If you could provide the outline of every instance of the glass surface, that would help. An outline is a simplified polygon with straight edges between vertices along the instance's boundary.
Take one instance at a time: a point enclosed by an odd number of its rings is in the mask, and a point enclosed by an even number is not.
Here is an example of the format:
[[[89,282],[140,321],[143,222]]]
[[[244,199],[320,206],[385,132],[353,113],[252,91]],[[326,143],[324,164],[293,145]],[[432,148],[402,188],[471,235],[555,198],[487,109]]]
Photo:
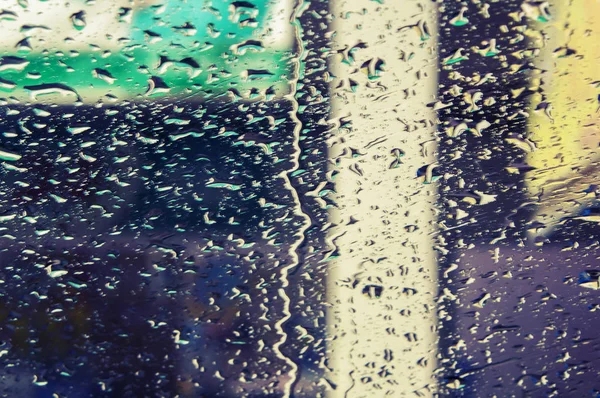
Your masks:
[[[600,397],[596,312],[600,307],[598,167],[600,94],[598,27],[600,4],[595,0],[556,1],[278,0],[0,0],[0,395],[8,397],[347,397]]]

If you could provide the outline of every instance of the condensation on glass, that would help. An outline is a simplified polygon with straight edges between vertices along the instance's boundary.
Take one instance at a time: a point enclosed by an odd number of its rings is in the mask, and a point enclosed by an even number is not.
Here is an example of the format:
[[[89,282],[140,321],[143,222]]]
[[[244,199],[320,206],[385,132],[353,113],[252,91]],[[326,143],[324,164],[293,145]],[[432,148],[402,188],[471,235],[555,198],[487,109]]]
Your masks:
[[[3,0],[0,9],[0,395],[11,397],[409,397],[600,396],[595,313],[600,307],[598,168],[600,97],[598,26],[600,4],[595,0],[554,1],[284,0]]]

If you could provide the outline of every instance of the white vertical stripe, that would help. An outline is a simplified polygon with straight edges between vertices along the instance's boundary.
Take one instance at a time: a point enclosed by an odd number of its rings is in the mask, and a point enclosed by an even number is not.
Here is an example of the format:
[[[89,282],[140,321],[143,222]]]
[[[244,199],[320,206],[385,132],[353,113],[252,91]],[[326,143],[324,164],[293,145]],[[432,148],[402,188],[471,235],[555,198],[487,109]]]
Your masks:
[[[330,382],[338,386],[330,391],[330,397],[432,396],[435,386],[437,316],[434,305],[437,289],[437,273],[435,252],[436,196],[435,184],[426,184],[416,177],[418,168],[435,162],[435,113],[427,104],[434,102],[437,89],[436,3],[407,0],[372,1],[332,0],[334,49],[341,52],[330,60],[333,73],[332,90],[333,119],[342,125],[344,117],[352,123],[349,129],[341,128],[331,139],[330,159],[335,171],[336,209],[330,213],[334,226],[328,239],[336,246],[339,257],[331,259],[328,277],[328,301],[331,305],[328,320]],[[374,68],[380,58],[386,65],[378,78]],[[431,32],[429,40],[424,40],[423,22]],[[376,297],[381,286],[381,297]]]

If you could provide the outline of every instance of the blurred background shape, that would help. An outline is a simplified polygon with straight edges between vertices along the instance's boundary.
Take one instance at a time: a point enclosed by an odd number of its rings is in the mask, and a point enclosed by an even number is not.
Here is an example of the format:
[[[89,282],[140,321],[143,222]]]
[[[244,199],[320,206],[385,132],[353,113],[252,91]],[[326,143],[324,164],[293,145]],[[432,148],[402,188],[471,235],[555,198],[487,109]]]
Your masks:
[[[0,46],[3,50],[0,92],[12,100],[67,104],[79,101],[86,103],[114,103],[126,100],[150,100],[170,96],[209,100],[218,97],[247,98],[261,95],[280,96],[289,91],[285,77],[289,75],[289,52],[294,44],[292,27],[290,23],[291,1],[222,2],[200,1],[193,3],[181,0],[99,1],[78,0],[67,2],[61,0],[35,1],[12,2],[4,6],[0,20],[3,35]]]
[[[551,12],[546,19],[537,18],[534,23],[539,32],[530,34],[532,45],[540,51],[535,71],[533,69],[529,90],[535,91],[531,96],[532,110],[528,118],[531,148],[527,157],[527,164],[534,169],[526,173],[527,189],[532,200],[536,201],[537,208],[533,225],[529,228],[532,235],[548,235],[568,218],[587,220],[582,211],[596,202],[600,153],[600,114],[598,66],[600,62],[600,48],[595,30],[600,20],[600,4],[593,0],[577,0],[569,3],[557,2],[552,4]]]
[[[334,18],[333,55],[330,59],[330,67],[334,78],[331,83],[331,119],[336,127],[330,141],[331,176],[334,183],[335,199],[330,211],[331,228],[327,235],[333,251],[328,259],[327,290],[329,355],[327,378],[337,387],[328,392],[329,397],[419,396],[432,397],[436,392],[437,316],[434,303],[437,295],[437,267],[435,250],[437,181],[436,165],[436,112],[428,105],[435,101],[437,82],[437,8],[436,4],[407,1],[389,2],[357,2],[331,1],[331,11]]]

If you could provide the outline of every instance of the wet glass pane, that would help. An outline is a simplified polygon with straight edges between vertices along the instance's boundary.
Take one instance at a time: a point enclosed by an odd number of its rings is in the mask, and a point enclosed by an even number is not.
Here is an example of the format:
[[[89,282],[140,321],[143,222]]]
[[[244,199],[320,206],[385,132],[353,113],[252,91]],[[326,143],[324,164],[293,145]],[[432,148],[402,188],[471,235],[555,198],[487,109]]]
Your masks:
[[[525,1],[482,4],[445,3],[440,18],[440,54],[443,59],[439,77],[440,159],[442,179],[440,201],[445,217],[440,232],[447,250],[440,259],[443,291],[439,301],[445,333],[440,333],[441,366],[446,376],[439,385],[445,393],[458,396],[595,396],[599,394],[595,312],[597,297],[598,239],[595,171],[598,151],[598,97],[597,66],[600,47],[594,38],[600,10],[597,3],[584,1],[546,3]]]
[[[300,6],[287,2],[85,1],[36,1],[3,3],[2,73],[2,279],[3,288],[2,321],[3,393],[9,396],[277,396],[293,388],[305,390],[306,397],[316,394],[315,374],[323,346],[324,315],[317,301],[322,293],[315,270],[309,270],[316,282],[307,281],[309,247],[322,239],[316,223],[309,232],[311,218],[324,217],[325,210],[311,204],[302,205],[299,198],[324,171],[326,162],[318,120],[325,115],[326,104],[318,105],[318,86],[302,87],[307,65],[325,72],[322,53],[305,56],[305,44],[298,42]],[[310,11],[325,18],[327,9],[321,5]],[[304,116],[303,104],[311,102],[311,117]],[[326,82],[322,81],[320,91],[326,94]]]
[[[597,158],[600,87],[597,25],[600,9],[597,0],[556,1],[280,0],[19,0],[0,2],[0,395],[10,397],[519,397],[594,397],[600,395],[595,313],[600,304]]]

